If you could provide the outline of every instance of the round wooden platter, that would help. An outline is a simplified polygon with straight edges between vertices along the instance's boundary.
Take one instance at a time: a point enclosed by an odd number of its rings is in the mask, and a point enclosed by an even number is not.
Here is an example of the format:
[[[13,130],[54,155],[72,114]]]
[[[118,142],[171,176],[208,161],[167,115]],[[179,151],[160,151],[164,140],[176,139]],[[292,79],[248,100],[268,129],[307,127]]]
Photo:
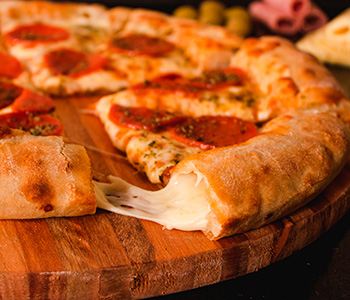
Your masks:
[[[28,220],[0,221],[0,299],[116,299],[145,298],[187,290],[215,283],[256,271],[301,249],[315,240],[343,216],[350,206],[350,164],[341,173],[327,189],[308,205],[285,218],[262,228],[216,241],[210,241],[200,232],[183,232],[175,230],[164,230],[161,225],[99,210],[95,215],[81,217]],[[98,118],[87,113],[89,106],[97,99],[93,97],[57,99],[57,111],[65,126],[65,135],[74,141],[87,147],[88,153],[91,159],[94,175],[111,174],[122,177],[127,181],[145,188],[154,189],[141,174],[135,172],[125,159],[114,150]]]

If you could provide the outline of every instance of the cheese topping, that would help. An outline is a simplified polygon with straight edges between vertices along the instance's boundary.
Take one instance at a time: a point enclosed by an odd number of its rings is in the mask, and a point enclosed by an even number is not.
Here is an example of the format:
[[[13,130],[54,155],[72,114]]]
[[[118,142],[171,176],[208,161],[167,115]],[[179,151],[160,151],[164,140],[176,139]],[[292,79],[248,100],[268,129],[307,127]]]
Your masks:
[[[207,224],[207,216],[210,211],[210,206],[206,198],[206,190],[204,187],[204,179],[192,173],[190,174],[179,174],[172,177],[169,183],[164,189],[157,191],[148,191],[132,185],[119,178],[112,176],[108,177],[111,183],[102,183],[94,181],[95,191],[98,207],[110,211],[121,214],[155,222],[165,226],[168,229],[176,229],[190,231],[200,230],[205,231]]]

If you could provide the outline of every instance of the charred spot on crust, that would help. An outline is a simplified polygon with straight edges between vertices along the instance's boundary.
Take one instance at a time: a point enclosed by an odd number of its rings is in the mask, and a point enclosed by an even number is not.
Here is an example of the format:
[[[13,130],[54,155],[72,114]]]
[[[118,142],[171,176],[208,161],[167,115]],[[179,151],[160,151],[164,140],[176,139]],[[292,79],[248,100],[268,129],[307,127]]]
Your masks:
[[[53,206],[51,203],[54,198],[54,190],[50,183],[46,180],[42,178],[40,178],[32,181],[23,185],[21,191],[26,197],[27,201],[37,204],[39,204],[39,208],[40,210],[44,210],[46,212],[53,210]]]
[[[50,204],[45,204],[47,205],[42,205],[40,208],[40,210],[44,210],[45,212],[49,212],[53,210],[53,206]]]

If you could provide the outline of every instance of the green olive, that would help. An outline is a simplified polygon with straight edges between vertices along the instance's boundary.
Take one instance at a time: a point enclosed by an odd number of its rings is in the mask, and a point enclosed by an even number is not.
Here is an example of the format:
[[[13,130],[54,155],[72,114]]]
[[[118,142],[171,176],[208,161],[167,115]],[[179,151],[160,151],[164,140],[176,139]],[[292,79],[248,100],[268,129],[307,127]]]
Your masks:
[[[205,23],[216,25],[219,25],[224,23],[225,18],[224,14],[225,6],[222,2],[216,1],[204,1],[200,4],[199,9],[199,20]]]
[[[251,22],[243,19],[244,18],[238,19],[240,18],[232,18],[228,20],[227,19],[226,28],[235,33],[243,37],[244,37],[250,34],[252,29]]]
[[[197,11],[193,6],[187,5],[182,5],[184,6],[180,6],[174,10],[173,15],[180,18],[195,19],[197,18]]]
[[[227,8],[224,12],[226,18],[228,19],[232,17],[235,17],[240,16],[245,17],[250,19],[250,15],[248,11],[248,10],[241,6],[232,6],[234,7]]]
[[[237,7],[232,7],[226,10],[225,9],[226,23],[226,28],[227,28],[231,31],[236,33],[241,36],[244,37],[250,34],[252,29],[252,23],[250,15],[246,9],[240,6],[235,6]]]

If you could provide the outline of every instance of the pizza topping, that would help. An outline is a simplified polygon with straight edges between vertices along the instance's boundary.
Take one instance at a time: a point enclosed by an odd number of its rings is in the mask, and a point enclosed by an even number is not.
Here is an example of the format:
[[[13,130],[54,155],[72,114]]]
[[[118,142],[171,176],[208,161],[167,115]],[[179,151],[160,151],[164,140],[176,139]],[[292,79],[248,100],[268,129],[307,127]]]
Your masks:
[[[69,36],[68,32],[65,29],[57,27],[41,24],[34,24],[32,25],[26,25],[20,26],[13,30],[5,34],[5,37],[8,42],[13,45],[19,43],[26,44],[24,45],[32,46],[41,43],[57,42],[58,41],[66,40]]]
[[[23,70],[21,65],[17,59],[7,54],[1,53],[0,54],[0,66],[1,64],[0,73],[0,77],[6,77],[12,79],[17,77],[21,74]]]
[[[204,116],[196,118],[189,118],[183,123],[171,129],[171,132],[176,139],[189,145],[198,147],[204,150],[207,150],[219,147],[229,146],[243,142],[257,135],[257,129],[254,124],[234,117],[222,116]]]
[[[46,96],[42,95],[39,94],[26,89],[23,89],[22,93],[15,100],[13,104],[13,110],[19,112],[45,112],[45,113],[53,111],[55,107],[55,105],[54,101],[50,98]]]
[[[60,49],[48,53],[44,56],[44,60],[46,64],[54,75],[63,75],[73,77],[78,77],[93,72],[102,68],[107,64],[107,59],[100,54],[96,54],[90,55],[80,52],[68,49]]]
[[[0,109],[4,108],[12,104],[12,109],[17,112],[49,112],[54,111],[55,105],[54,101],[50,98],[31,91],[17,86],[9,83],[0,83]]]
[[[152,131],[156,131],[166,126],[176,124],[183,121],[185,117],[177,115],[171,112],[154,110],[143,107],[126,107],[114,104],[110,109],[109,118],[116,124],[121,126],[130,128],[135,129],[143,129]]]
[[[160,38],[154,37],[149,36],[141,34],[135,34],[113,39],[111,43],[112,47],[121,52],[126,54],[130,56],[143,55],[158,57],[156,56],[162,56],[171,52],[175,49],[175,46],[171,43],[167,41]]]
[[[147,92],[153,92],[158,94],[161,93],[161,94],[172,93],[179,94],[183,96],[187,95],[188,96],[199,96],[202,91],[203,91],[203,87],[195,85],[189,80],[176,74],[166,74],[155,79],[151,81],[145,81],[144,83],[136,85],[130,88],[135,94],[141,94]]]
[[[132,86],[131,89],[134,93],[139,94],[147,92],[162,93],[172,93],[179,94],[182,96],[199,97],[203,91],[217,89],[232,86],[241,86],[244,79],[244,72],[237,68],[226,69],[206,72],[200,77],[191,79],[185,78],[177,74],[166,74],[154,79],[151,81],[146,80],[144,83]]]
[[[51,116],[46,114],[40,115],[29,114],[24,112],[17,112],[1,115],[0,116],[0,125],[6,126],[15,129],[19,129],[28,132],[33,135],[39,135],[43,136],[54,135],[58,135],[62,132],[63,128],[62,124],[56,119]]]
[[[205,89],[214,89],[221,88],[229,86],[238,86],[242,85],[244,78],[244,73],[241,69],[235,68],[225,68],[227,69],[208,71],[203,73],[201,77],[196,77],[198,78],[191,79],[192,84],[196,86],[201,87]]]
[[[23,90],[23,89],[15,85],[8,83],[0,83],[0,109],[1,109],[10,105],[14,102],[16,98],[18,98],[21,94]]]

